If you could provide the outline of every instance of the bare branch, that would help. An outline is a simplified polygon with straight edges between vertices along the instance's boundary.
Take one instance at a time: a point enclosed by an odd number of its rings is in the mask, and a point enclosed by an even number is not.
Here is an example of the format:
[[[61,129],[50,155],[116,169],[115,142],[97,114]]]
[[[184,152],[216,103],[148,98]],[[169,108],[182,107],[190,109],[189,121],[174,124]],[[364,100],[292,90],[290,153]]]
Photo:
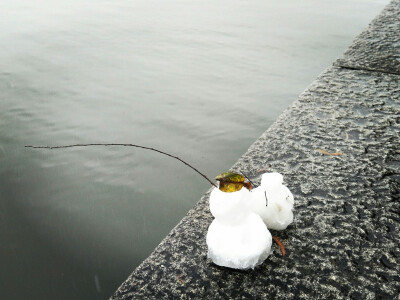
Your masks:
[[[254,183],[250,180],[248,176],[246,176],[246,174],[241,171],[239,171],[251,184],[254,188],[255,187]]]
[[[38,146],[28,145],[24,146],[27,148],[42,149],[60,149],[76,147],[98,146],[117,146],[134,147],[153,151],[173,158],[178,160],[184,164],[192,169],[203,177],[211,184],[215,187],[218,188],[215,183],[212,182],[209,178],[194,167],[188,163],[184,161],[178,157],[157,149],[149,147],[138,145],[133,144],[111,143],[91,143],[89,144],[74,144],[70,145],[54,146]]]
[[[267,170],[268,169],[273,165],[269,164],[266,166],[267,167],[257,170],[258,173],[260,173]]]

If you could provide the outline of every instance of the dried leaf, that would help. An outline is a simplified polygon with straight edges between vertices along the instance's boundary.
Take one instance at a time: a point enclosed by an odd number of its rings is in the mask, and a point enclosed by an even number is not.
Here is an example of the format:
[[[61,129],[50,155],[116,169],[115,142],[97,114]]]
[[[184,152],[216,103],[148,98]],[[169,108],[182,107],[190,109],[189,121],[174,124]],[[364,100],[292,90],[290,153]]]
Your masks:
[[[249,190],[252,190],[253,188],[253,186],[251,182],[245,182],[244,181],[243,186]]]
[[[220,181],[239,182],[243,182],[245,181],[245,177],[239,174],[232,172],[229,171],[227,172],[222,173],[215,177],[215,180]]]
[[[338,152],[332,153],[322,149],[316,149],[316,151],[318,151],[323,154],[333,156],[339,156],[344,154],[342,152]]]
[[[221,191],[229,193],[239,191],[243,188],[244,184],[245,183],[236,183],[232,182],[220,181],[219,186],[219,188]]]
[[[183,279],[178,275],[177,276],[178,280],[183,284],[185,283]]]
[[[346,136],[346,139],[344,140],[348,140],[349,138],[349,136],[347,132],[345,132]]]
[[[284,246],[280,240],[277,238],[279,237],[273,236],[272,237],[274,240],[278,245],[279,246],[283,256],[287,255],[286,254],[286,252]]]
[[[221,191],[229,193],[234,192],[241,190],[243,186],[248,187],[248,183],[245,183],[245,177],[239,174],[232,172],[229,171],[227,172],[222,173],[215,177],[216,180],[219,181],[219,188]]]

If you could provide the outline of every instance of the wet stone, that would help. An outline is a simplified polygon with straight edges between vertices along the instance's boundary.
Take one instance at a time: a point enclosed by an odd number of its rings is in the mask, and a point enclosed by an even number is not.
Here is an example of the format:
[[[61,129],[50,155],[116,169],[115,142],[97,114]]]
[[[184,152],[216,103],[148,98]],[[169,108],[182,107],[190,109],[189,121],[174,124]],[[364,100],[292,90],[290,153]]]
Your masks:
[[[189,299],[193,298],[212,299],[239,298],[323,298],[329,294],[336,299],[356,298],[359,294],[364,299],[375,299],[376,295],[395,296],[400,289],[400,283],[393,279],[400,274],[400,259],[398,253],[400,246],[400,224],[397,220],[400,210],[399,196],[400,184],[393,175],[400,176],[400,170],[389,163],[398,158],[399,141],[400,125],[395,122],[381,122],[394,119],[400,106],[400,76],[355,70],[349,70],[333,67],[322,74],[276,122],[251,146],[247,152],[232,168],[251,174],[273,160],[270,171],[282,173],[288,186],[295,196],[295,222],[283,232],[276,232],[287,250],[287,255],[283,257],[278,246],[273,244],[273,254],[260,266],[253,270],[241,271],[218,267],[208,260],[205,236],[212,219],[208,206],[208,192],[155,250],[132,274],[114,295],[113,299],[155,299],[164,298]],[[329,125],[322,123],[315,116],[320,109],[333,115],[341,110],[350,117],[345,120],[338,114],[330,120]],[[338,134],[337,128],[370,136],[370,139],[356,140],[346,139],[345,135]],[[369,103],[367,107],[369,118],[364,122],[359,122],[356,108],[362,103]],[[319,149],[323,146],[330,150],[340,149],[344,155],[336,156],[323,155],[314,149]],[[375,107],[372,101],[383,98],[391,98],[393,102]],[[307,132],[308,125],[313,124],[313,135]],[[332,95],[342,95],[334,101],[329,101]],[[359,152],[364,148],[369,148],[369,152]]]
[[[400,289],[400,200],[400,138],[400,75],[380,72],[333,67],[321,74],[254,144],[248,150],[231,169],[254,175],[257,170],[271,164],[269,171],[283,174],[285,183],[295,196],[295,222],[282,232],[274,232],[285,246],[287,253],[284,257],[278,246],[273,243],[273,252],[264,263],[252,270],[240,271],[217,266],[207,259],[206,232],[213,218],[209,210],[209,190],[142,264],[135,270],[113,295],[112,299],[387,299],[397,299]],[[398,20],[391,13],[400,6],[397,0],[391,3],[384,13],[385,20]],[[380,15],[367,30],[371,31],[382,21]],[[332,152],[341,151],[341,155],[333,156],[324,154],[316,149]],[[400,22],[388,26],[388,37]]]
[[[307,183],[304,183],[300,185],[300,189],[303,194],[306,195],[312,194],[314,190],[311,184]]]
[[[398,74],[400,74],[400,0],[394,0],[389,4],[379,16],[375,18],[367,28],[355,39],[353,43],[340,59],[335,62],[336,66],[354,69],[359,69]],[[375,105],[379,105],[378,101]]]

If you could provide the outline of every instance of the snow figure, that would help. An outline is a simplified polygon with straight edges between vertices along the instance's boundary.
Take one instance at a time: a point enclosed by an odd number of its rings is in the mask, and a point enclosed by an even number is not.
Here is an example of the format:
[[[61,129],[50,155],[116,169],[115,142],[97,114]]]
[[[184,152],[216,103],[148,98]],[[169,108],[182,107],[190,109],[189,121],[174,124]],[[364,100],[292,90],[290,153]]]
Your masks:
[[[269,229],[279,230],[283,230],[287,228],[287,226],[293,222],[293,213],[294,197],[288,188],[282,184],[283,182],[283,176],[278,173],[266,173],[262,175],[261,185],[251,191],[251,197],[250,204],[252,211],[260,216]]]
[[[268,257],[271,252],[272,238],[270,233],[261,218],[250,209],[250,193],[248,189],[244,188],[236,192],[228,193],[214,188],[210,196],[210,209],[212,214],[215,218],[209,227],[206,240],[208,247],[208,256],[216,265],[239,269],[246,269],[253,268],[261,263]]]

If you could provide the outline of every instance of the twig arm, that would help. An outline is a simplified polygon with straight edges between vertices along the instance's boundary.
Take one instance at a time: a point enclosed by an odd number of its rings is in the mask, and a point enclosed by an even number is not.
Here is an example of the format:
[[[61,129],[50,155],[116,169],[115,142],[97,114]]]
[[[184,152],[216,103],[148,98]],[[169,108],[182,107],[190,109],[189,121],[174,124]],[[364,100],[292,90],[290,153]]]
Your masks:
[[[153,151],[173,158],[180,161],[181,162],[192,169],[199,174],[204,178],[212,185],[217,188],[216,184],[212,182],[209,178],[194,167],[188,163],[184,161],[178,157],[157,149],[140,145],[133,144],[117,143],[91,143],[89,144],[76,144],[57,146],[38,146],[28,145],[24,146],[27,148],[42,149],[60,149],[76,147],[98,146],[117,146],[134,147]]]

